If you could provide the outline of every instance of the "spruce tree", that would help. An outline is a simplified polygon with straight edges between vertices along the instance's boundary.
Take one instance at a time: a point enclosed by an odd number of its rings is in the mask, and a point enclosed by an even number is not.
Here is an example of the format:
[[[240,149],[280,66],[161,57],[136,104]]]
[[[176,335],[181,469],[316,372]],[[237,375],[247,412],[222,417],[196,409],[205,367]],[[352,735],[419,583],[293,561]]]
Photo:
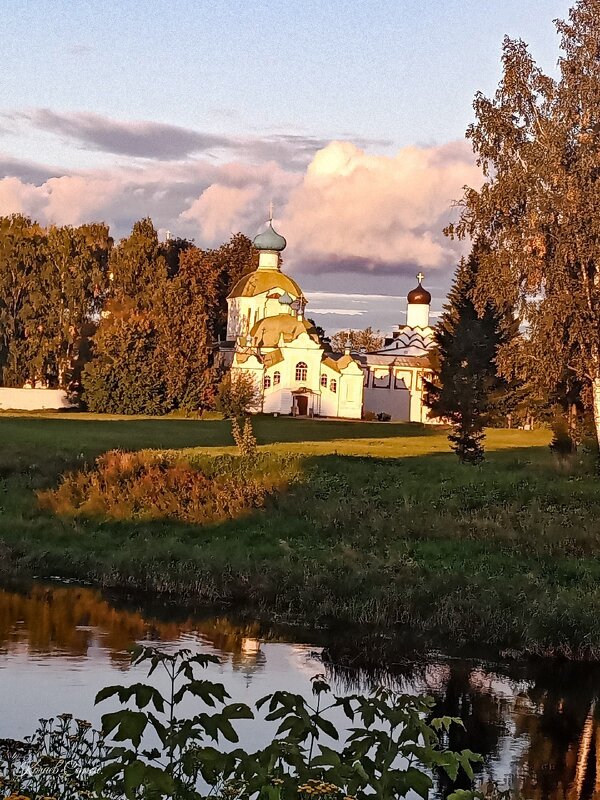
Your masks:
[[[492,419],[494,411],[503,400],[508,387],[505,381],[498,377],[495,360],[499,347],[514,335],[516,326],[510,314],[501,313],[488,303],[480,314],[471,298],[477,275],[479,247],[475,247],[467,260],[463,258],[459,264],[443,315],[435,331],[435,348],[432,354],[432,363],[436,378],[425,382],[425,402],[434,416],[450,422],[452,429],[449,438],[452,448],[463,463],[479,463],[484,457],[484,428]]]

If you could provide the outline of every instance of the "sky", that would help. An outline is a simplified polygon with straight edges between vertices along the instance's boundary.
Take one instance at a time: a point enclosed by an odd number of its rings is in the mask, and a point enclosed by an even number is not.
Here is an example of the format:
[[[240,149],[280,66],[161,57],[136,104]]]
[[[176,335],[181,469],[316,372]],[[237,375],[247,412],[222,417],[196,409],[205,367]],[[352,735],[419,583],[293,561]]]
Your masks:
[[[3,15],[0,54],[0,215],[23,212],[48,225],[106,221],[116,239],[126,235],[135,220],[150,215],[160,233],[191,238],[201,247],[217,246],[239,230],[253,237],[266,221],[272,200],[275,226],[288,240],[283,268],[299,281],[309,300],[308,315],[327,329],[374,327],[385,331],[404,321],[405,297],[420,269],[433,296],[432,312],[439,314],[458,259],[466,246],[447,240],[441,230],[458,213],[453,205],[466,185],[477,187],[482,180],[464,132],[473,119],[472,102],[477,90],[491,96],[499,80],[503,35],[525,39],[540,66],[553,73],[558,56],[558,40],[552,19],[567,17],[570,0],[200,0],[8,0]]]

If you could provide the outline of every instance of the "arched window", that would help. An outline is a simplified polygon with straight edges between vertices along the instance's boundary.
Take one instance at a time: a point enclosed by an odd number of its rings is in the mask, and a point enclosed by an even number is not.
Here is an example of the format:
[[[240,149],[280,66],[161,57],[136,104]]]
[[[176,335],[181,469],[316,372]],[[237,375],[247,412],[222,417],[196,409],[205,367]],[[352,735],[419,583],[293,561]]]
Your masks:
[[[280,384],[281,379],[281,375],[279,371],[275,371],[273,377],[273,382],[275,386]]]
[[[337,391],[337,381],[334,379],[333,378],[330,382],[330,391],[334,393],[338,392]]]
[[[271,377],[265,374],[263,382],[264,389],[269,389],[271,386]]]
[[[295,373],[295,377],[296,381],[306,381],[307,377],[307,364],[304,362],[298,362],[296,366]]]
[[[321,386],[326,388],[328,384],[328,382],[327,375],[323,374],[321,376]]]

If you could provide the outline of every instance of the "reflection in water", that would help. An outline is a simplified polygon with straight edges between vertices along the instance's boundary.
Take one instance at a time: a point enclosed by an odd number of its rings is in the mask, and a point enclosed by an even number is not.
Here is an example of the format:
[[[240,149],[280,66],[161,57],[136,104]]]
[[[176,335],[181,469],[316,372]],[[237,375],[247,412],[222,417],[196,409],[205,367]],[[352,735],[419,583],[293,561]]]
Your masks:
[[[133,642],[154,642],[165,648],[190,647],[220,654],[223,662],[215,679],[224,681],[233,696],[249,702],[278,687],[307,693],[310,676],[323,668],[311,659],[309,644],[293,644],[300,636],[255,622],[238,623],[223,615],[205,619],[172,610],[150,613],[107,600],[99,591],[78,587],[34,585],[26,594],[0,590],[0,736],[21,735],[32,728],[31,717],[73,708],[73,703],[89,704],[97,688],[115,682],[114,671],[129,671],[129,648]],[[478,774],[481,782],[509,786],[523,797],[574,800],[600,798],[600,705],[597,701],[600,667],[544,660],[509,662],[413,652],[407,655],[406,643],[389,643],[386,661],[394,666],[369,671],[334,665],[349,648],[340,635],[301,635],[301,640],[325,644],[331,660],[326,667],[335,691],[366,691],[380,682],[403,691],[433,694],[436,699],[436,713],[461,717],[465,728],[454,727],[446,743],[453,749],[471,748],[485,757]],[[452,785],[442,773],[436,779],[439,798],[468,784],[465,775]]]

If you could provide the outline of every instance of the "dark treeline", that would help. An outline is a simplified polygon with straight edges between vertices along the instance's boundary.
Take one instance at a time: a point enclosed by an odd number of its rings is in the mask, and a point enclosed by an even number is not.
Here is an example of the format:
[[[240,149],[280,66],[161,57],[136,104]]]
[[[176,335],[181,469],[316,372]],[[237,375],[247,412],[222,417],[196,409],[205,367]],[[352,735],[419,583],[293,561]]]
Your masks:
[[[0,384],[9,387],[38,386],[72,389],[90,410],[117,413],[164,413],[173,409],[200,410],[211,405],[218,376],[214,358],[214,342],[225,335],[227,315],[226,297],[237,280],[255,266],[255,255],[250,239],[238,233],[216,250],[202,250],[188,240],[172,239],[161,243],[150,218],[136,222],[130,235],[115,245],[105,224],[42,228],[38,223],[20,215],[0,218]]]

